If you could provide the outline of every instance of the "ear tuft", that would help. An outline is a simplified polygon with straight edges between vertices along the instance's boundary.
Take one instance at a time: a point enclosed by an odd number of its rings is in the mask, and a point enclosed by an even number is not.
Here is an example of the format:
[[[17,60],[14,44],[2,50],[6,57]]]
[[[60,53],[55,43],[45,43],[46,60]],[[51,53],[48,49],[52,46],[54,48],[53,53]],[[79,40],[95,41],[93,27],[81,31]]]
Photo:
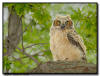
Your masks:
[[[69,20],[69,25],[72,26],[73,24],[72,20]]]
[[[56,17],[56,19],[61,17],[61,15],[57,14]]]
[[[68,18],[66,19],[71,19],[70,15],[65,16]]]

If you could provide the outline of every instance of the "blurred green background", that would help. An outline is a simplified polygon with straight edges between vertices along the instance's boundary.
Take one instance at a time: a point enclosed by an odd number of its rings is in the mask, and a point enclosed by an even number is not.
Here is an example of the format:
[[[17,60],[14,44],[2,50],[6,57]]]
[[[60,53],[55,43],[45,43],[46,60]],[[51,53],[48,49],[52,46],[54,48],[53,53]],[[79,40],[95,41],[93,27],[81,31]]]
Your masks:
[[[87,59],[89,63],[94,63],[95,65],[97,61],[96,57],[97,59],[97,5],[96,3],[92,4],[65,4],[61,3],[57,4],[51,3],[40,3],[42,4],[36,3],[37,4],[31,3],[4,3],[3,6],[3,20],[4,18],[3,27],[4,36],[3,38],[4,44],[3,46],[5,46],[5,40],[8,35],[8,22],[9,12],[11,7],[14,6],[15,10],[19,16],[23,16],[22,21],[23,29],[27,28],[23,34],[23,41],[24,47],[28,47],[26,46],[37,43],[37,45],[30,47],[25,49],[26,53],[32,56],[38,60],[40,62],[45,62],[53,60],[52,57],[52,55],[50,51],[49,38],[50,40],[49,33],[50,27],[52,24],[53,19],[54,19],[57,14],[64,15],[70,15],[72,19],[76,30],[79,35],[82,36],[82,37],[87,48]],[[36,67],[37,65],[33,60],[26,56],[17,49],[13,52],[12,57],[11,55],[8,60],[7,56],[4,56],[3,59],[4,61],[3,66],[3,70],[5,73],[7,69],[9,69],[9,73],[23,73],[28,71]],[[18,46],[20,48],[22,47],[21,42],[20,42]],[[8,50],[4,47],[3,52],[5,52]],[[42,43],[47,43],[45,44],[40,44]]]

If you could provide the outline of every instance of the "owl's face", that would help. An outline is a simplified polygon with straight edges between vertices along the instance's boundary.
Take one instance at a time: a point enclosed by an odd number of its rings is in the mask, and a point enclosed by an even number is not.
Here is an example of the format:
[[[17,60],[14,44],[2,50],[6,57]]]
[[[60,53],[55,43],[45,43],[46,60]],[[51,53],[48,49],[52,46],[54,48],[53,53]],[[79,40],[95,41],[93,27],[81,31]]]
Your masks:
[[[53,26],[59,28],[63,30],[66,29],[72,28],[73,26],[73,24],[71,18],[68,16],[57,16],[55,20],[54,21]]]

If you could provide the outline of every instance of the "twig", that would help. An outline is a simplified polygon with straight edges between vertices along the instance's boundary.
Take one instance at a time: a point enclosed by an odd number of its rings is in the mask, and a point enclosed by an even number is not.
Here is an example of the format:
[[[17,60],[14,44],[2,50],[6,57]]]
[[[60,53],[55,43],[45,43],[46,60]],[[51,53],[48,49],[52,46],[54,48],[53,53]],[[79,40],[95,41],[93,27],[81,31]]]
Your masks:
[[[76,26],[78,25],[79,21],[77,21]]]
[[[40,45],[49,44],[47,43],[34,43],[36,44],[32,44],[24,48],[24,49],[29,48],[36,45]]]
[[[23,28],[22,28],[21,39],[22,37],[21,41],[22,39],[22,48],[24,52],[24,50],[23,39]]]
[[[24,64],[21,59],[22,58],[16,58],[13,56],[11,56],[15,59],[12,61],[18,61],[22,64]]]
[[[35,63],[39,64],[38,60],[36,60],[33,56],[28,54],[24,51],[22,50],[24,49],[21,49],[17,47],[15,47],[23,53],[23,54],[32,59]]]
[[[33,57],[25,52],[22,53],[24,54],[33,60],[35,63],[39,64],[38,60],[37,60]]]
[[[30,58],[36,63],[39,64],[38,60],[37,60],[33,57],[25,52],[25,50],[23,42],[23,33],[27,28],[29,26],[27,26],[23,32],[23,28],[22,29],[21,37],[22,41],[22,49],[21,49],[17,47],[17,49],[18,49],[24,54]]]
[[[26,28],[30,25],[27,25],[24,30],[23,33],[28,29]]]

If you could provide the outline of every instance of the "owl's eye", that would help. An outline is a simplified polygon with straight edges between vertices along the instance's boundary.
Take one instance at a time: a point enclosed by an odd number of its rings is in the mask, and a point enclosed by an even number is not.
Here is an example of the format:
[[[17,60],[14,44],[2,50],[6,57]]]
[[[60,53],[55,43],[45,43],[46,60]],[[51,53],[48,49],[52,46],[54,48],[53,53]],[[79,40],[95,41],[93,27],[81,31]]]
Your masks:
[[[58,20],[57,21],[57,25],[60,25],[61,22]]]
[[[72,26],[73,24],[71,20],[68,20],[64,23],[68,26]]]
[[[68,20],[64,23],[67,24],[68,24],[69,21]]]
[[[54,23],[55,26],[60,26],[61,22],[59,20],[55,20]]]

